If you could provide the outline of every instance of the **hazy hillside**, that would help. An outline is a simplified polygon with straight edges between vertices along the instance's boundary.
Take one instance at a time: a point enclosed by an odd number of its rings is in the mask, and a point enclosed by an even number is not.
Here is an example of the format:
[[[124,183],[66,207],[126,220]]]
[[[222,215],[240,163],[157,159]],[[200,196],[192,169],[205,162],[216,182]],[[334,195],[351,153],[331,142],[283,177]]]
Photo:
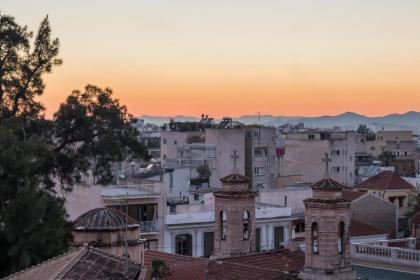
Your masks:
[[[290,116],[256,115],[245,115],[234,119],[246,124],[257,124],[277,126],[287,123],[295,124],[302,122],[308,127],[331,128],[337,126],[347,129],[356,129],[359,124],[365,124],[375,129],[382,129],[382,127],[386,129],[412,129],[418,132],[420,131],[420,112],[415,112],[411,111],[404,114],[392,114],[380,117],[370,117],[351,112],[347,112],[336,116],[330,116],[308,117]],[[153,116],[141,116],[138,118],[141,118],[148,122],[161,125],[161,124],[169,122],[169,117]],[[187,116],[176,116],[172,118],[176,121],[198,121],[200,118]]]

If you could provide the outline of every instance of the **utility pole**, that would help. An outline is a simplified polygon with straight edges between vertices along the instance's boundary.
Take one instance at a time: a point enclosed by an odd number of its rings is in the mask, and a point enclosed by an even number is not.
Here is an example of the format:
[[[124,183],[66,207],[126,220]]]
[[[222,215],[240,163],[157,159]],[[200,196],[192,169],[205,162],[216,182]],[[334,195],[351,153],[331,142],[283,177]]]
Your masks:
[[[127,196],[125,199],[126,204],[125,215],[125,227],[124,246],[124,274],[125,278],[127,276],[128,268],[128,242],[127,238],[128,218],[128,193],[127,191]]]

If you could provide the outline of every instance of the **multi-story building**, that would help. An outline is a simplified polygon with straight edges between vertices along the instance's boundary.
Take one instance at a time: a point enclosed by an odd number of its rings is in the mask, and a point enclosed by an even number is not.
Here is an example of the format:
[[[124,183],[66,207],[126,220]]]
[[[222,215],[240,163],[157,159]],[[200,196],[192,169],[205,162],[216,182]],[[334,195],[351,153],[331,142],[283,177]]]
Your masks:
[[[375,134],[371,133],[367,134],[357,134],[356,155],[356,160],[357,167],[365,165],[369,165],[372,159],[378,159],[383,161],[382,164],[393,166],[399,175],[414,177],[416,173],[416,143],[415,136],[411,130],[391,131],[381,130]],[[383,158],[384,153],[389,154]],[[385,158],[387,157],[391,157],[393,158]]]
[[[246,127],[245,156],[246,164],[245,171],[245,175],[250,178],[252,186],[255,188],[271,186],[275,186],[275,181],[278,174],[279,166],[279,162],[276,156],[276,148],[277,136],[276,129],[271,127],[249,126]]]
[[[82,214],[93,209],[107,207],[114,207],[124,212],[127,212],[129,216],[140,224],[141,237],[146,240],[145,247],[157,250],[163,246],[163,231],[164,217],[166,206],[166,195],[164,186],[162,182],[143,181],[142,183],[130,185],[117,185],[113,186],[93,185],[75,185],[73,191],[65,194],[66,204],[65,202],[66,209],[69,215],[69,220],[73,221]]]
[[[252,187],[256,188],[264,186],[273,186],[278,172],[278,162],[276,156],[276,129],[272,127],[247,126],[232,128],[218,128],[206,129],[205,141],[206,145],[214,145],[216,149],[215,164],[212,169],[212,174],[210,181],[210,186],[220,186],[219,178],[223,177],[232,171],[232,167],[235,166],[237,172],[244,174],[250,178]]]
[[[281,160],[280,169],[280,175],[284,176],[291,175],[301,175],[304,183],[314,183],[323,178],[326,172],[325,167],[325,154],[328,154],[329,167],[328,171],[331,177],[342,184],[350,187],[354,185],[355,177],[355,151],[356,143],[355,132],[351,131],[325,131],[308,129],[304,131],[298,132],[283,133],[281,137],[285,140],[285,154]]]
[[[200,131],[189,131],[185,132],[177,131],[161,131],[161,141],[160,145],[161,161],[163,167],[176,167],[180,165],[178,157],[178,148],[182,146],[187,144],[198,143],[204,143],[204,132]]]

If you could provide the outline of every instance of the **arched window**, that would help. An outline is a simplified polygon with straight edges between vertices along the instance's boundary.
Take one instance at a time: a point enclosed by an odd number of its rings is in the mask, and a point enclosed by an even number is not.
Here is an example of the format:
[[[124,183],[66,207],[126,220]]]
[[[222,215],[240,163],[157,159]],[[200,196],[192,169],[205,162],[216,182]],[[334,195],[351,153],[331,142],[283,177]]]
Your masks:
[[[176,254],[187,255],[192,256],[192,235],[188,234],[180,234],[182,235],[177,235],[175,238],[176,245],[175,246],[175,252]]]
[[[220,228],[221,240],[226,240],[227,235],[227,231],[226,226],[227,216],[225,211],[221,211],[219,215],[220,215]]]
[[[249,238],[249,220],[250,216],[248,211],[244,211],[243,216],[243,240],[248,240]]]
[[[315,254],[319,254],[319,243],[318,239],[319,235],[319,231],[318,224],[315,222],[313,222],[311,228],[311,241],[312,253]]]
[[[344,222],[340,222],[338,226],[338,253],[341,254],[343,253],[344,248],[345,244],[344,239],[345,241],[345,224]]]

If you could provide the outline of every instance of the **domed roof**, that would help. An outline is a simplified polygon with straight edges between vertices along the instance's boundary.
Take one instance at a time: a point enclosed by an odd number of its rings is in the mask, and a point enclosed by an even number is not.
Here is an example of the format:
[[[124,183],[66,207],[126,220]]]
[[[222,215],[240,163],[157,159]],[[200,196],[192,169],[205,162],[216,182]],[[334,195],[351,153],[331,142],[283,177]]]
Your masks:
[[[314,190],[333,191],[337,191],[342,190],[344,189],[344,185],[341,184],[334,180],[330,178],[325,178],[312,185],[312,189]]]
[[[224,177],[220,178],[220,180],[222,183],[233,184],[242,184],[249,183],[250,179],[249,178],[238,173],[233,173]]]
[[[103,231],[112,230],[120,230],[125,228],[126,222],[126,214],[114,208],[106,207],[104,208],[97,208],[89,211],[83,214],[75,221],[73,226],[73,230],[80,231],[98,231],[105,230]],[[127,228],[131,228],[140,227],[139,223],[130,217],[127,217]]]

